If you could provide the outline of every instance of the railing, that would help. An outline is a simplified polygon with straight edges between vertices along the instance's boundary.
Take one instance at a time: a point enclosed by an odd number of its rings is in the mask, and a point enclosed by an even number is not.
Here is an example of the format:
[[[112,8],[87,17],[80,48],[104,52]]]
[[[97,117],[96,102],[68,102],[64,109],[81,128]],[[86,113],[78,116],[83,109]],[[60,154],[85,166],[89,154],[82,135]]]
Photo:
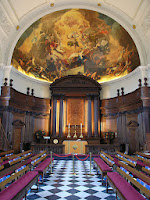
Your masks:
[[[0,150],[2,150],[6,151],[10,149],[11,149],[9,143],[9,142],[6,136],[2,123],[0,121]]]

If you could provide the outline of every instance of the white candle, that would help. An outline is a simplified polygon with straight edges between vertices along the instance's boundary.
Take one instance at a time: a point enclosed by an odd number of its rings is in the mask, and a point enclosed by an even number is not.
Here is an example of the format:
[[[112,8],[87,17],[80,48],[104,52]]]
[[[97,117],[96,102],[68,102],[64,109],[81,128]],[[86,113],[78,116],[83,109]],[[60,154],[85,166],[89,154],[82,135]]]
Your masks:
[[[82,122],[81,124],[81,131],[82,129]]]
[[[68,125],[68,128],[70,128],[70,122]]]

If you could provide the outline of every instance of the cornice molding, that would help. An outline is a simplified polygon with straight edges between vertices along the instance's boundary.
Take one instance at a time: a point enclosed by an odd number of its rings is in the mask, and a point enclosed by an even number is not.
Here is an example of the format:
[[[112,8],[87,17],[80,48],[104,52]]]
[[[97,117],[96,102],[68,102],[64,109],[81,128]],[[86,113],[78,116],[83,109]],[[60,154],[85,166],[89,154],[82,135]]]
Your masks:
[[[140,107],[140,108],[128,111],[119,112],[113,113],[103,114],[104,117],[115,116],[120,117],[118,116],[129,114],[129,115],[133,114],[137,114],[147,111],[145,112],[150,112],[150,106],[146,107]]]

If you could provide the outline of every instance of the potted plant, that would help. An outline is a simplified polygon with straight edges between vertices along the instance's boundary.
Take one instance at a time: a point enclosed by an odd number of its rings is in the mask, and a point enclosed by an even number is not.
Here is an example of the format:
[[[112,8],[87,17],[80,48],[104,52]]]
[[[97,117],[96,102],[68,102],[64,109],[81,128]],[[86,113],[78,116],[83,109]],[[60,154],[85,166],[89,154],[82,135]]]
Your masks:
[[[41,130],[39,130],[35,132],[35,135],[37,142],[41,142],[41,140],[45,139],[42,137],[46,135],[46,132]]]
[[[115,138],[115,133],[109,130],[107,132],[106,131],[104,136],[106,140],[107,139],[111,145],[113,139]]]

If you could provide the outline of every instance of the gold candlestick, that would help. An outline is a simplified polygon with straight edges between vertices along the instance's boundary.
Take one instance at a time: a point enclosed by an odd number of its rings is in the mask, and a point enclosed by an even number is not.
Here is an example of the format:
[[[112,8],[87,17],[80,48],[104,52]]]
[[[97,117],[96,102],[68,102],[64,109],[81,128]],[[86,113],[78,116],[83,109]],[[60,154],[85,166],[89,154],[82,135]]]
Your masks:
[[[82,122],[81,124],[81,133],[80,138],[83,138],[82,131]]]
[[[69,122],[68,129],[68,134],[67,138],[70,138],[71,137],[70,132],[70,124]]]
[[[77,138],[76,129],[76,124],[75,127],[75,133],[73,137],[73,138]]]
[[[81,133],[80,138],[83,138],[83,135],[81,130]]]

